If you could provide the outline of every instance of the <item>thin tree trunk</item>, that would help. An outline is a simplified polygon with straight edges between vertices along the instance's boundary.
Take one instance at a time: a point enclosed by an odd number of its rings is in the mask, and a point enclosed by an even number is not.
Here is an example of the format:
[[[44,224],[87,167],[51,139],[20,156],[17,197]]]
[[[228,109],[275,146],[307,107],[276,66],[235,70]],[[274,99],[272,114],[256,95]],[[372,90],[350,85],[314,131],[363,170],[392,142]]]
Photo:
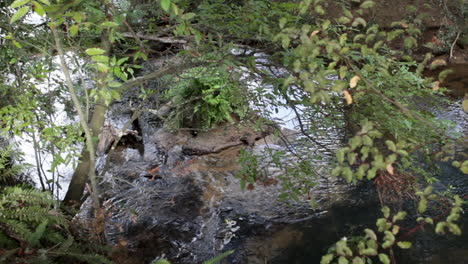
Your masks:
[[[69,206],[80,206],[82,197],[88,177],[88,173],[90,170],[90,154],[86,147],[82,150],[82,154],[77,167],[75,170],[65,197],[62,204]],[[97,138],[101,132],[105,121],[105,115],[107,108],[102,101],[102,104],[96,104],[92,115],[90,125],[89,125],[91,132],[93,138]],[[96,142],[95,141],[93,145],[96,146]]]
[[[95,127],[90,126],[86,121],[87,120],[77,96],[70,72],[66,63],[64,52],[59,34],[55,26],[50,26],[53,33],[57,51],[59,55],[61,69],[65,77],[67,86],[75,108],[77,110],[79,117],[81,126],[85,132],[86,140],[86,153],[83,154],[81,161],[85,165],[78,169],[81,174],[77,175],[78,180],[70,188],[75,191],[68,197],[77,197],[77,191],[81,188],[80,184],[84,181],[84,185],[88,175],[90,179],[92,191],[91,196],[96,209],[100,208],[99,197],[95,169],[95,142],[93,141],[93,137],[100,132],[100,129],[95,129],[98,125],[99,119],[94,122]],[[65,199],[64,204],[73,204],[75,200],[69,200]],[[98,107],[92,115],[99,114],[101,108]],[[87,168],[89,168],[87,172],[82,171]],[[105,85],[103,81],[98,83]],[[105,107],[103,103],[104,109],[105,114]]]

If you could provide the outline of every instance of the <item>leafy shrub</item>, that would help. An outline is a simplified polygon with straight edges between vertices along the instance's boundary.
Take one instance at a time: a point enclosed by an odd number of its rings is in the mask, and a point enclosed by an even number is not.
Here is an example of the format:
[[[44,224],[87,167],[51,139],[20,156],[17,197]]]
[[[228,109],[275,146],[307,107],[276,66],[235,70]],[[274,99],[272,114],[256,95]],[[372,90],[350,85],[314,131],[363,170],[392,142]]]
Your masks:
[[[54,208],[56,202],[52,199],[48,193],[42,192],[35,189],[26,189],[18,187],[8,187],[1,193],[0,204],[0,263],[66,263],[66,261],[77,260],[89,263],[112,263],[103,256],[95,253],[88,244],[79,241],[70,233],[70,224],[66,217]]]
[[[174,110],[168,119],[170,127],[175,129],[182,128],[207,129],[212,128],[218,124],[225,121],[232,122],[234,114],[241,118],[247,113],[248,105],[245,99],[245,95],[243,87],[234,81],[228,73],[216,68],[216,69],[198,67],[190,70],[180,76],[178,83],[167,92],[166,97],[173,100]]]

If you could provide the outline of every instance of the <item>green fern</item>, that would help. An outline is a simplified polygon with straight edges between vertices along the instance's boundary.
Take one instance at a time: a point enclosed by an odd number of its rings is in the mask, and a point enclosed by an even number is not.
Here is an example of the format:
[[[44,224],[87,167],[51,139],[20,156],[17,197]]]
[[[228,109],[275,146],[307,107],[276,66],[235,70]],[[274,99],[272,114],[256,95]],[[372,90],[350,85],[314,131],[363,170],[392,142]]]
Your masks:
[[[8,187],[2,191],[0,199],[0,247],[8,251],[0,259],[0,263],[64,263],[71,259],[79,260],[80,262],[100,264],[103,263],[111,263],[108,259],[103,256],[98,254],[86,243],[79,243],[69,232],[70,225],[68,220],[61,212],[56,209],[56,201],[54,201],[49,193],[42,192],[36,189],[26,189],[18,187]],[[17,253],[19,252],[28,252],[28,254]]]
[[[12,145],[8,145],[4,146],[4,139],[0,138],[0,186],[4,185],[4,186],[8,185],[17,184],[18,182],[18,177],[23,169],[23,167],[15,164],[12,161],[12,159],[15,155]]]
[[[227,73],[219,69],[205,68],[199,67],[191,70],[183,74],[178,83],[167,92],[166,98],[173,100],[174,110],[168,119],[169,123],[169,127],[176,129],[181,128],[209,129],[224,121],[233,122],[232,115],[234,114],[240,117],[245,116],[248,110],[248,105],[245,99],[245,92],[242,87],[234,82],[232,77]]]
[[[234,253],[234,250],[231,250],[220,254],[209,260],[203,262],[203,264],[218,264],[222,260],[228,256]]]

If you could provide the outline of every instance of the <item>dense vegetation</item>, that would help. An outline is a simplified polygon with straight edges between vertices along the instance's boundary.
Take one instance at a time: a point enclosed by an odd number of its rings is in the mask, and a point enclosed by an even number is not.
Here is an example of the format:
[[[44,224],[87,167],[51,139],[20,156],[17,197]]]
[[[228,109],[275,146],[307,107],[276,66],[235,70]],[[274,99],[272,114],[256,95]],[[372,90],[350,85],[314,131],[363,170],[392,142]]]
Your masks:
[[[294,110],[303,136],[295,153],[301,158],[297,163],[281,164],[280,158],[272,159],[285,171],[283,199],[303,199],[321,175],[316,168],[322,159],[331,160],[325,169],[333,175],[342,177],[351,184],[370,179],[384,190],[413,195],[418,202],[418,221],[433,224],[436,232],[461,234],[457,224],[464,201],[458,196],[436,193],[429,184],[434,181],[430,168],[421,165],[420,157],[424,156],[428,164],[443,159],[451,160],[464,173],[468,173],[468,159],[455,147],[464,136],[446,132],[453,124],[439,120],[430,112],[414,107],[420,99],[437,102],[444,99],[444,89],[439,87],[449,72],[441,71],[438,80],[424,78],[422,73],[425,68],[437,66],[430,51],[417,61],[412,56],[420,43],[424,14],[410,7],[408,16],[382,27],[371,18],[375,2],[370,0],[329,1],[321,0],[289,1],[152,0],[92,1],[15,0],[0,2],[0,79],[0,114],[1,136],[7,140],[0,152],[0,177],[2,197],[0,201],[0,261],[24,263],[64,263],[70,259],[90,263],[112,263],[112,249],[104,247],[89,253],[90,243],[104,245],[101,222],[104,215],[99,193],[99,179],[103,172],[96,173],[96,146],[110,104],[131,87],[141,87],[141,100],[155,99],[171,103],[172,111],[168,117],[172,129],[210,129],[222,123],[250,120],[253,115],[262,116],[251,122],[268,121],[277,108],[286,106]],[[322,258],[322,263],[392,263],[392,247],[410,248],[411,242],[399,240],[400,228],[398,223],[408,213],[391,209],[382,198],[383,218],[377,219],[377,229],[364,229],[365,235],[353,245],[342,239]],[[7,143],[14,137],[27,137],[33,141],[37,161],[34,166],[40,180],[40,190],[27,186],[5,187],[18,184],[15,178],[22,176],[15,147]],[[455,17],[458,24],[444,35],[444,41],[450,44],[466,39],[468,6],[464,1],[452,1],[446,9],[446,16]],[[313,139],[333,127],[345,127],[346,141],[338,151],[317,154],[307,151],[322,143]],[[81,203],[88,180],[96,218],[92,228],[80,232],[80,223],[70,220]],[[58,201],[59,175],[56,170],[60,165],[77,166],[64,201]],[[255,184],[260,174],[255,166],[255,156],[247,151],[240,157],[245,167],[241,173],[244,183]],[[164,91],[149,90],[144,84],[157,79],[172,85]],[[56,122],[60,111],[53,106],[64,101],[64,110],[73,122],[65,123]],[[142,66],[147,61],[166,58],[156,69],[148,73]],[[44,149],[53,154],[53,163],[46,169],[40,161]],[[435,219],[435,211],[427,207],[449,205],[449,213]],[[29,15],[41,18],[39,23],[27,22]],[[408,183],[415,183],[408,189],[402,190],[401,182]],[[77,165],[72,163],[77,156],[81,157]],[[279,158],[283,152],[269,153]]]

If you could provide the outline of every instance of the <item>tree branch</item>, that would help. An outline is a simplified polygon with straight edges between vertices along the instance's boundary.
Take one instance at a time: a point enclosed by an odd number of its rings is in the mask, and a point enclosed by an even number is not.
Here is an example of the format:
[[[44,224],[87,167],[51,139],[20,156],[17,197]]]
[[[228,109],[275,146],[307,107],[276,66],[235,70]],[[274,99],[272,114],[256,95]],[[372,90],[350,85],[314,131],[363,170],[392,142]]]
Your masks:
[[[181,39],[176,39],[169,37],[158,37],[154,35],[150,35],[141,33],[123,32],[121,35],[128,38],[132,38],[150,40],[155,41],[163,43],[172,44],[185,44],[189,41]]]

